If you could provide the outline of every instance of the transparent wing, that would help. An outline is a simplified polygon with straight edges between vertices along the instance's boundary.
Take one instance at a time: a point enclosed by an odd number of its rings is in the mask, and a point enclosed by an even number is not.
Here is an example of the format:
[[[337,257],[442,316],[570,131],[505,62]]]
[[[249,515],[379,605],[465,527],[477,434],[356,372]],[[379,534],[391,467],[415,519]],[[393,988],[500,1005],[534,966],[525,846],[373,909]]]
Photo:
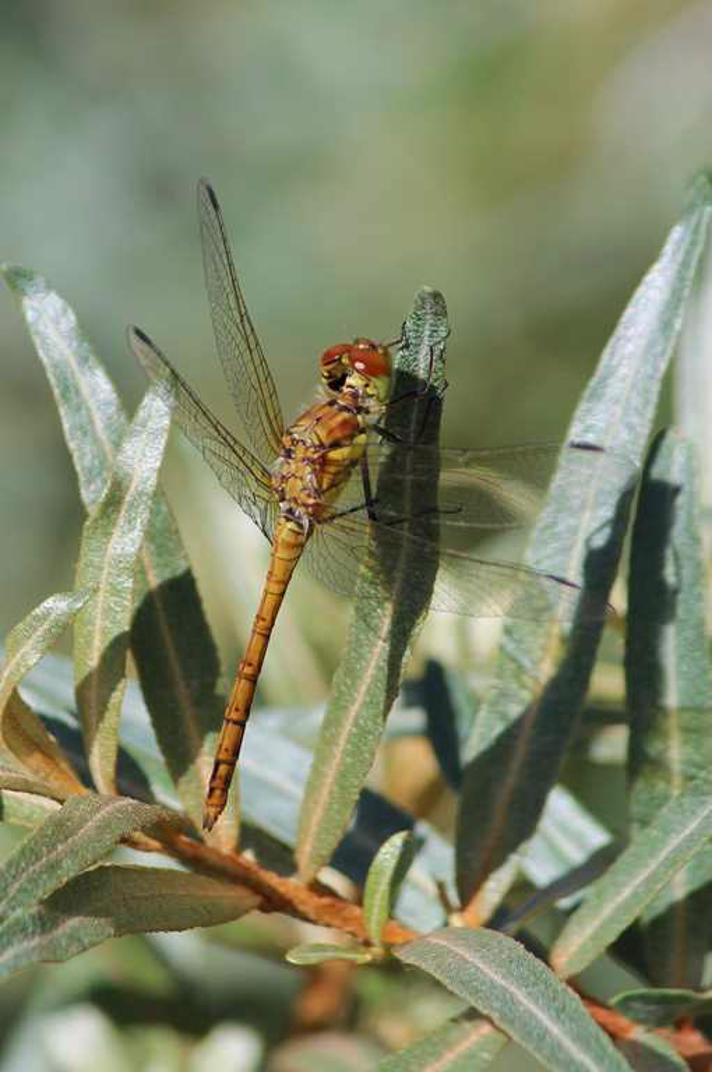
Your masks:
[[[535,620],[556,612],[564,621],[581,612],[580,589],[567,580],[511,563],[483,559],[470,550],[480,530],[509,529],[532,521],[541,506],[541,497],[561,448],[557,443],[484,450],[443,450],[376,443],[368,447],[369,484],[375,491],[369,519],[365,506],[366,494],[360,472],[355,469],[343,493],[333,505],[332,517],[317,527],[304,556],[310,571],[335,591],[350,596],[364,575],[371,579],[375,599],[391,593],[400,603],[422,599],[421,577],[433,578],[432,609],[483,617],[510,616]],[[566,465],[560,478],[577,485],[600,474],[600,466],[636,472],[629,460],[585,444],[566,445]],[[585,615],[600,617],[604,609],[586,607]]]
[[[185,435],[203,455],[222,485],[267,537],[271,538],[278,508],[271,486],[269,470],[242,444],[238,441],[210,411],[148,336],[133,326],[129,331],[129,345],[150,379],[155,381],[168,380],[175,397],[174,418]]]
[[[318,525],[304,551],[304,559],[310,572],[334,591],[350,597],[360,584],[360,592],[372,590],[374,599],[382,601],[389,594],[401,605],[420,598],[417,585],[411,581],[431,572],[435,574],[430,609],[483,618],[506,616],[538,621],[555,611],[562,620],[571,620],[578,611],[581,590],[566,580],[515,564],[483,559],[472,554],[439,546],[437,534],[431,539],[410,533],[399,527],[373,522],[354,514]]]
[[[548,443],[480,450],[404,446],[376,442],[368,444],[367,457],[370,482],[375,500],[375,512],[380,520],[389,523],[403,516],[403,502],[410,499],[410,513],[418,515],[418,497],[424,494],[438,510],[441,528],[484,530],[516,528],[530,524],[538,514],[556,461],[562,450],[561,443]],[[586,446],[570,445],[565,448],[567,455],[566,479],[576,485],[589,480],[602,467],[631,467],[622,458]],[[366,495],[360,471],[355,468],[338,499],[337,512],[365,505]],[[434,486],[438,488],[436,502],[431,499]],[[385,485],[387,494],[378,493]]]
[[[265,465],[269,465],[279,453],[284,425],[275,384],[246,305],[229,245],[221,212],[214,190],[203,178],[198,185],[198,212],[206,285],[217,350],[232,399],[242,423],[246,437],[255,453]]]

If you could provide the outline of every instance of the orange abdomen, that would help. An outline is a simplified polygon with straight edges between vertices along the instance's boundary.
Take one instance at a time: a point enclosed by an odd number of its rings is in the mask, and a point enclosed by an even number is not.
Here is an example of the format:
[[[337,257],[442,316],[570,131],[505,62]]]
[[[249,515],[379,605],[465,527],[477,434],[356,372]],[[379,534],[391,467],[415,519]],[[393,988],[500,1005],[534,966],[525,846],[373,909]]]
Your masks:
[[[290,521],[282,517],[277,524],[274,535],[269,567],[259,606],[253,622],[251,633],[225,712],[204,807],[203,825],[206,830],[210,830],[225,807],[228,792],[238,758],[258,679],[273,627],[285,592],[308,537],[307,533]]]

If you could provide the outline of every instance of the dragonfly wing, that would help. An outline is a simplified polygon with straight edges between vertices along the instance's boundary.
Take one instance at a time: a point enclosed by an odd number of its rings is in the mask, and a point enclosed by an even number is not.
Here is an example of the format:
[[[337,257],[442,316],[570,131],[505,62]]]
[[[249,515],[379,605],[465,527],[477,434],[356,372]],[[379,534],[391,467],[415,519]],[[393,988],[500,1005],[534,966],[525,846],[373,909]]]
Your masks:
[[[198,212],[206,285],[217,349],[229,390],[251,446],[264,464],[270,464],[280,450],[284,425],[275,384],[244,299],[216,194],[204,178],[198,185]]]
[[[484,559],[469,553],[439,547],[438,536],[413,535],[402,527],[372,522],[355,514],[335,519],[318,526],[305,551],[304,558],[310,572],[334,591],[350,597],[357,589],[381,601],[390,597],[407,603],[410,590],[408,578],[432,570],[435,575],[430,607],[434,610],[485,618],[505,616],[537,621],[555,613],[563,620],[572,620],[580,605],[581,589],[570,582],[517,564]]]
[[[548,443],[499,448],[489,450],[443,449],[376,442],[369,444],[367,454],[371,486],[378,489],[382,478],[386,493],[377,499],[375,510],[380,520],[391,523],[402,515],[402,502],[426,494],[432,496],[433,481],[437,478],[437,505],[442,529],[479,530],[513,529],[529,525],[537,517],[557,459],[563,452],[566,456],[566,479],[576,484],[591,480],[601,466],[634,470],[633,466],[619,456],[589,447]],[[365,496],[360,475],[356,470],[339,498],[339,510],[363,504]],[[408,483],[413,491],[411,495],[405,494]]]
[[[168,380],[175,398],[174,418],[185,435],[203,455],[220,482],[265,535],[270,540],[277,511],[277,504],[272,490],[269,471],[212,413],[154,343],[139,329],[132,327],[129,331],[129,342],[132,350],[152,381]]]

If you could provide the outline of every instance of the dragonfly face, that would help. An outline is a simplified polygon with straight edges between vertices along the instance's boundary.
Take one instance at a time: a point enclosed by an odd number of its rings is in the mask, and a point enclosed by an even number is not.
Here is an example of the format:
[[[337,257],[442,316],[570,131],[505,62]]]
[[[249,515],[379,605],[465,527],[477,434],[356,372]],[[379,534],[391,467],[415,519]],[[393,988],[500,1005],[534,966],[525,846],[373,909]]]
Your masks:
[[[323,352],[320,359],[320,370],[322,383],[330,395],[348,399],[350,393],[365,408],[372,408],[380,413],[389,396],[391,380],[391,359],[388,347],[365,338],[356,338],[353,342],[334,345]]]

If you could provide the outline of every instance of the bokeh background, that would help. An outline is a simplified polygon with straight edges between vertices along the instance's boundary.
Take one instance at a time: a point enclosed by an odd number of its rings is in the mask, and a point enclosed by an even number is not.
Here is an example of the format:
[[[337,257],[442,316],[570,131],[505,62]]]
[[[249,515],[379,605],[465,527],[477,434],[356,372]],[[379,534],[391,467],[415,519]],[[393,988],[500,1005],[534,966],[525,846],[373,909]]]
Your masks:
[[[331,4],[326,1],[194,4],[33,0],[1,3],[0,66],[0,258],[39,269],[71,303],[132,407],[143,382],[123,340],[127,322],[145,326],[223,414],[229,415],[213,350],[194,217],[194,183],[208,174],[221,196],[251,307],[276,372],[286,414],[310,399],[319,349],[354,333],[394,337],[417,287],[426,282],[445,291],[452,321],[444,442],[479,445],[557,437],[624,302],[680,208],[692,173],[712,159],[712,6],[685,0],[570,0],[565,5],[512,0]],[[70,584],[81,511],[49,392],[11,297],[0,296],[0,551],[3,567],[0,625],[4,629],[48,592]]]
[[[338,5],[322,0],[211,3],[66,0],[0,2],[0,259],[39,269],[72,304],[132,409],[144,383],[124,341],[130,321],[147,329],[222,415],[230,418],[209,327],[194,209],[194,183],[201,173],[211,177],[221,198],[250,305],[277,378],[287,415],[311,398],[318,351],[354,334],[395,337],[417,287],[426,282],[445,292],[452,321],[443,440],[447,445],[487,445],[558,437],[632,288],[648,266],[682,204],[693,173],[712,161],[712,5],[704,0],[570,0],[563,4],[522,0],[397,0]],[[1,627],[3,632],[50,592],[70,588],[82,513],[49,390],[13,300],[0,296],[0,493]],[[175,437],[166,469],[166,480],[228,663],[237,649],[259,585],[259,540],[245,529],[198,459]],[[312,645],[307,629],[291,629],[274,672],[265,679],[270,700],[302,703],[323,696],[330,656]],[[312,596],[322,617],[332,612],[321,594]]]

